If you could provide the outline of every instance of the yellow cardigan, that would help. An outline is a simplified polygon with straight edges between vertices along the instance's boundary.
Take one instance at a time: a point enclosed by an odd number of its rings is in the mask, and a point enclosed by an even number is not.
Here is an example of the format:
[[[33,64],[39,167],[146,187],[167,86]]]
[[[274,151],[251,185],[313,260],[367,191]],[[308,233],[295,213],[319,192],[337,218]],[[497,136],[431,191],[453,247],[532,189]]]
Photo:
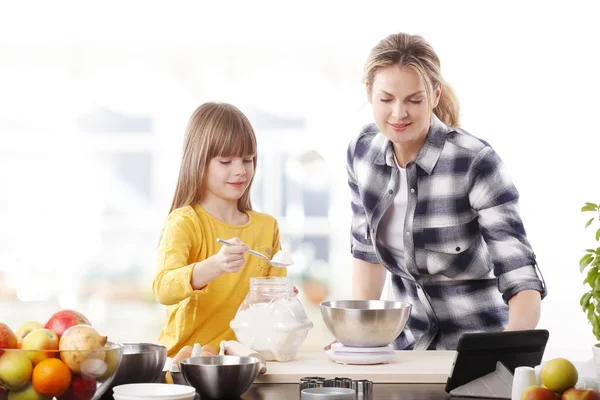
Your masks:
[[[249,247],[271,257],[280,249],[280,242],[277,221],[270,215],[253,211],[247,212],[250,221],[244,225],[234,226],[223,222],[213,217],[199,205],[178,208],[169,215],[163,229],[158,254],[158,268],[153,283],[153,292],[160,303],[166,306],[166,323],[159,337],[158,342],[167,346],[168,354],[172,358],[182,346],[198,343],[202,345],[211,344],[217,351],[222,340],[235,340],[235,335],[229,325],[248,292],[250,278],[261,276],[286,276],[286,268],[271,268],[266,261],[258,257],[247,255],[245,266],[237,273],[225,273],[200,290],[193,290],[190,283],[194,264],[204,260],[218,252],[222,245],[216,242],[217,237],[225,239],[238,237]]]

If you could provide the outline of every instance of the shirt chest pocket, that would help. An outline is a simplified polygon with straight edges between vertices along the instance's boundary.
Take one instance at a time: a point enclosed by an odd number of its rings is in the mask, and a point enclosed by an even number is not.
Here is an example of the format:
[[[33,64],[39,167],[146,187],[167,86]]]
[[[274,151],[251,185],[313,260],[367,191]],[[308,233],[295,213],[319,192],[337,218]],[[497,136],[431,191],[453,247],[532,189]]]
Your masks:
[[[474,219],[467,223],[448,226],[434,227],[425,227],[423,230],[423,239],[424,253],[427,271],[430,275],[439,274],[443,275],[449,278],[455,278],[462,275],[471,268],[474,263],[481,264],[483,260],[479,260],[481,251],[480,247],[481,241],[477,219]]]

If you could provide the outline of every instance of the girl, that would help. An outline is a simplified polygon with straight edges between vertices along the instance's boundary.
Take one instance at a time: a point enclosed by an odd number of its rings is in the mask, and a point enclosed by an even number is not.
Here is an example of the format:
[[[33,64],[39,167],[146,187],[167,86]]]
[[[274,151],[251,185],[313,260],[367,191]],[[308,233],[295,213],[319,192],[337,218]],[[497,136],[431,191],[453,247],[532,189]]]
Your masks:
[[[158,270],[153,282],[153,292],[160,303],[167,306],[167,320],[158,341],[167,346],[169,356],[173,357],[183,346],[198,343],[219,348],[220,341],[236,339],[229,325],[248,291],[250,278],[260,276],[286,276],[286,268],[271,268],[264,259],[256,257],[244,258],[249,247],[272,257],[280,248],[278,225],[273,216],[253,211],[250,199],[250,191],[257,161],[256,137],[250,122],[242,112],[232,105],[220,103],[207,103],[200,106],[192,115],[187,126],[180,172],[170,212],[163,229],[158,252]],[[217,238],[228,238],[235,242],[236,246],[223,246],[217,243]]]
[[[414,304],[407,327],[394,344],[401,349],[455,349],[461,333],[488,330],[518,330],[535,328],[540,316],[540,300],[546,293],[545,285],[536,268],[536,258],[527,239],[518,210],[518,194],[501,159],[487,143],[458,128],[458,103],[451,89],[442,79],[439,58],[429,44],[422,37],[399,33],[385,38],[372,51],[365,65],[364,80],[375,123],[365,126],[348,147],[347,168],[352,197],[353,296],[358,299],[380,299],[387,271],[390,272],[393,298]]]

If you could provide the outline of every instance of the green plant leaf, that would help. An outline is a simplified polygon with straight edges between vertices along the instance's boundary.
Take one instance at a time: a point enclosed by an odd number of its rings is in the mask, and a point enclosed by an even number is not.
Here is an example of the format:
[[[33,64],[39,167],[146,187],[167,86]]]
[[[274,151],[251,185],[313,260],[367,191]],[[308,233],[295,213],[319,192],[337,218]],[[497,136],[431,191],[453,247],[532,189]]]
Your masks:
[[[588,308],[589,302],[592,296],[592,294],[591,292],[587,292],[581,297],[580,302],[581,307],[582,305],[582,309],[584,312],[589,309]]]
[[[580,261],[580,272],[584,272],[583,271],[594,259],[594,255],[590,254],[587,254],[583,256]]]
[[[599,228],[596,233],[595,238],[596,236],[596,241],[600,240],[600,228]]]
[[[593,282],[593,286],[593,287],[597,288],[600,287],[600,275],[596,275],[596,277],[594,281],[592,282],[590,280],[590,285],[592,285]]]
[[[583,283],[589,283],[591,287],[595,282],[599,274],[598,268],[590,268],[588,271],[587,275]]]
[[[597,250],[591,249],[586,249],[585,251],[589,253],[596,253]]]
[[[595,211],[599,208],[598,207],[596,204],[587,202],[586,203],[582,208],[581,211],[584,212],[591,211]]]
[[[592,217],[590,220],[589,219],[585,225],[585,228],[589,227],[593,221],[594,221],[595,217]]]

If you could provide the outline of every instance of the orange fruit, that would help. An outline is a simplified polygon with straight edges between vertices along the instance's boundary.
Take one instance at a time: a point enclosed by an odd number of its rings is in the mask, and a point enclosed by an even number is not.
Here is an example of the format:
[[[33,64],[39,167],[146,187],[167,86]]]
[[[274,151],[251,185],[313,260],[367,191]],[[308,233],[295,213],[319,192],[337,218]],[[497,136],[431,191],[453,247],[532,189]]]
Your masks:
[[[34,367],[32,375],[32,384],[34,388],[39,394],[50,397],[58,396],[65,392],[69,388],[71,381],[71,372],[70,370],[63,361],[57,358],[49,358],[40,362]]]

